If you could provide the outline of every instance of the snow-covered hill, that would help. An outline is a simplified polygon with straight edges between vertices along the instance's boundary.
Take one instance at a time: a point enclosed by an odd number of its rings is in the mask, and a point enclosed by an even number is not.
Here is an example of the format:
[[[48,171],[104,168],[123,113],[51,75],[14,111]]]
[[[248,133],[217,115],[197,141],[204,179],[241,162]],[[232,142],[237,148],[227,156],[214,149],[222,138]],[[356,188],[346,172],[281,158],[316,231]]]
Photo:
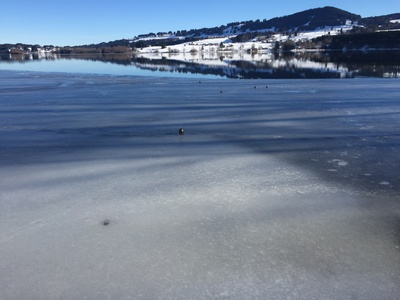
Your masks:
[[[324,35],[336,35],[351,30],[356,26],[362,26],[360,16],[332,7],[323,7],[304,11],[287,16],[260,21],[261,20],[242,22],[238,22],[211,28],[207,28],[185,31],[151,33],[139,36],[130,40],[130,44],[139,52],[162,52],[160,53],[173,52],[200,52],[204,53],[216,51],[222,52],[231,51],[260,52],[277,47],[276,42],[282,43],[290,40],[294,42],[306,41]]]
[[[399,14],[393,14],[385,16],[363,18],[358,15],[333,7],[327,7],[311,9],[286,16],[274,18],[269,20],[260,20],[230,23],[216,27],[168,32],[151,33],[142,35],[129,40],[131,46],[141,53],[174,53],[179,52],[190,53],[197,52],[206,53],[215,51],[222,52],[231,51],[260,52],[281,46],[276,43],[284,43],[289,40],[294,43],[305,42],[321,36],[337,35],[355,29],[371,32],[386,30],[400,30]]]
[[[353,29],[353,28],[359,24],[353,24],[349,19],[344,25],[332,26],[326,26],[315,30],[285,34],[283,33],[278,33],[270,34],[267,36],[260,36],[249,40],[245,42],[232,42],[232,39],[238,35],[204,36],[197,40],[188,42],[184,37],[169,36],[151,37],[140,38],[132,41],[133,42],[155,40],[179,39],[182,42],[169,46],[154,46],[150,45],[146,47],[138,48],[135,50],[139,53],[190,53],[194,54],[199,53],[207,54],[229,52],[255,52],[260,53],[272,50],[276,45],[276,43],[283,43],[289,40],[296,42],[309,40],[326,35],[336,35]]]

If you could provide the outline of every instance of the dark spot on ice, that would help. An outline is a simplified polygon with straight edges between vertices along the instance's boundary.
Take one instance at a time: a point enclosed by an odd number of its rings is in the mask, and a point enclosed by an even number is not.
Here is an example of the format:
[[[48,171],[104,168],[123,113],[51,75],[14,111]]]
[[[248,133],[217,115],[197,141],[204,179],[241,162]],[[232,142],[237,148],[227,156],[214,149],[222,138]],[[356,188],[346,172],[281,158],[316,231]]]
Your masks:
[[[223,93],[221,90],[220,93]]]
[[[183,135],[184,134],[184,130],[185,129],[181,128],[179,130],[179,135]]]
[[[254,86],[254,89],[256,89],[256,86]]]
[[[268,88],[268,86],[265,87]]]
[[[198,82],[201,83],[201,81]]]
[[[102,224],[102,225],[106,226],[110,224],[110,220],[107,219],[103,221]]]

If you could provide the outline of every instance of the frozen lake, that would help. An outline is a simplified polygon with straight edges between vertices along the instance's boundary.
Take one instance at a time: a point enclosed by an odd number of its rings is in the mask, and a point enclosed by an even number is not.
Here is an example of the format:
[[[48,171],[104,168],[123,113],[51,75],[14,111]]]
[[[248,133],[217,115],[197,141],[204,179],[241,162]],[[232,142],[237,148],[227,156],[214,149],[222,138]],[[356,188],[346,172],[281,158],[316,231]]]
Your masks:
[[[398,299],[400,292],[400,86],[398,79],[296,80],[229,80],[118,76],[106,76],[0,71],[0,299]],[[185,135],[177,134],[180,127],[185,129]]]

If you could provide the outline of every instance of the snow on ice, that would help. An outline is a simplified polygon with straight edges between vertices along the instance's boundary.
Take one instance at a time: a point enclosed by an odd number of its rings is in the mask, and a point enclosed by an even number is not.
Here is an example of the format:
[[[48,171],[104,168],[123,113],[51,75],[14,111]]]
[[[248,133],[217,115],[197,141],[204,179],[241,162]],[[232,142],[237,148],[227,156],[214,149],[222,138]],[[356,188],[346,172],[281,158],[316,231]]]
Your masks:
[[[201,80],[169,78],[126,77],[0,71],[0,299],[276,299],[396,299],[400,293],[400,191],[399,166],[400,91],[396,80],[382,79],[328,80]],[[184,128],[186,134],[178,135],[179,128]]]

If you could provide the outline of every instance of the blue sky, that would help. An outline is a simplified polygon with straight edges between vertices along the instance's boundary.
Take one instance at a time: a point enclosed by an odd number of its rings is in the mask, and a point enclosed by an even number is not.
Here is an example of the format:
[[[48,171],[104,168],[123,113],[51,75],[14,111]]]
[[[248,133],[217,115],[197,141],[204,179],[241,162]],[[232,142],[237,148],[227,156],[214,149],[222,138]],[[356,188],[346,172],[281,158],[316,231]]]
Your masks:
[[[164,31],[172,31],[217,26],[231,22],[260,19],[267,19],[287,15],[307,9],[326,6],[334,6],[365,17],[394,13],[400,13],[400,0],[364,1],[349,0],[337,1],[309,0],[293,0],[279,1],[253,0],[249,1],[217,0],[208,1],[184,0],[141,1],[123,0],[72,0],[66,1],[26,0],[2,1],[0,9],[0,43],[15,43],[50,44],[62,46],[69,45],[80,45],[133,37],[144,33]]]

